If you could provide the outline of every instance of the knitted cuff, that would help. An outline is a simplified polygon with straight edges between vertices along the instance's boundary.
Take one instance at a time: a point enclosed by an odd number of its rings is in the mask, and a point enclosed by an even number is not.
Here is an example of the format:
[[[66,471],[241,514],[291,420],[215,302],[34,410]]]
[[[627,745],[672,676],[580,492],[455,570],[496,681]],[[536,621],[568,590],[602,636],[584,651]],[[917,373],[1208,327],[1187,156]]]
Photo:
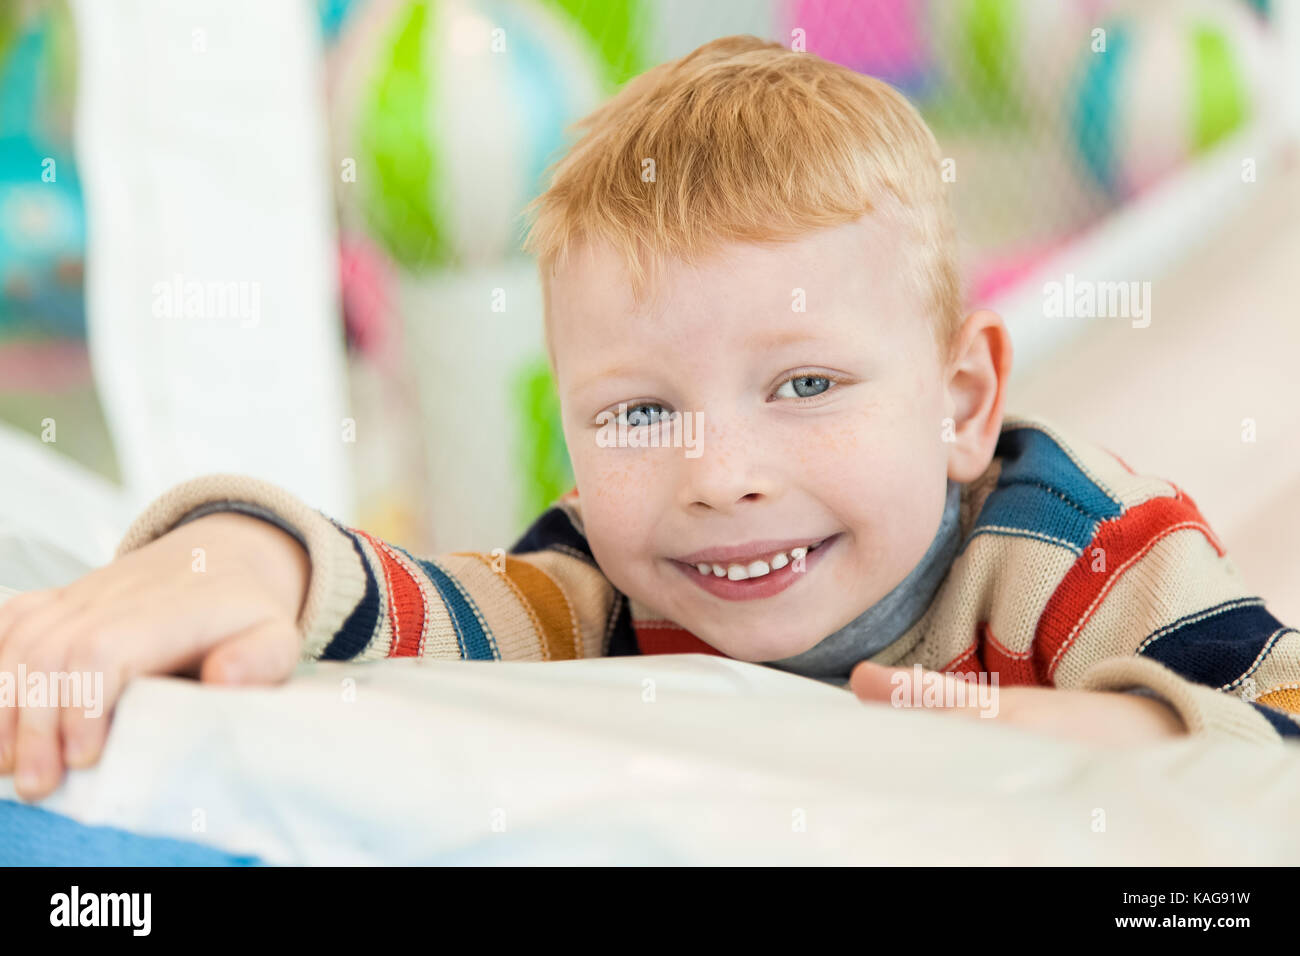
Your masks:
[[[209,474],[178,483],[149,504],[130,525],[116,551],[115,558],[139,548],[174,529],[181,524],[217,510],[239,511],[269,520],[298,539],[308,552],[311,565],[308,592],[296,626],[304,639],[302,659],[318,659],[365,594],[366,572],[351,538],[331,520],[283,488],[263,480],[236,474]]]
[[[1082,676],[1078,689],[1089,691],[1128,691],[1146,687],[1178,713],[1189,733],[1266,743],[1282,743],[1282,736],[1248,702],[1229,693],[1189,681],[1155,660],[1136,656],[1107,658],[1093,664]]]

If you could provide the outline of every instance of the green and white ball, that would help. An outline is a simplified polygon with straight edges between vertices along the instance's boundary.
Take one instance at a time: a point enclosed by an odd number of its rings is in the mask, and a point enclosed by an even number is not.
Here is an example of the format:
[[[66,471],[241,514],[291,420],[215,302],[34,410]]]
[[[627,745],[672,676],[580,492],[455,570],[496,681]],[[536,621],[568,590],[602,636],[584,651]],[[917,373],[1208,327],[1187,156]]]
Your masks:
[[[1067,101],[1071,138],[1083,169],[1105,192],[1121,200],[1138,194],[1174,170],[1245,127],[1266,106],[1266,79],[1272,51],[1257,19],[1243,5],[1231,2],[1181,2],[1137,4],[1102,24],[1105,31],[1105,52],[1087,52],[1080,55]]]
[[[1109,0],[929,0],[929,15],[937,65],[946,76],[950,93],[974,106],[983,121],[1006,122],[1034,121],[1047,111],[1055,111],[1068,82],[1069,66],[1088,42],[1089,34]]]
[[[350,120],[335,150],[355,159],[360,218],[396,261],[411,271],[494,261],[517,250],[522,236],[521,210],[541,187],[545,170],[563,152],[565,127],[597,105],[609,88],[610,65],[606,54],[579,23],[553,0],[406,0],[376,4],[364,13],[341,45],[341,103]]]

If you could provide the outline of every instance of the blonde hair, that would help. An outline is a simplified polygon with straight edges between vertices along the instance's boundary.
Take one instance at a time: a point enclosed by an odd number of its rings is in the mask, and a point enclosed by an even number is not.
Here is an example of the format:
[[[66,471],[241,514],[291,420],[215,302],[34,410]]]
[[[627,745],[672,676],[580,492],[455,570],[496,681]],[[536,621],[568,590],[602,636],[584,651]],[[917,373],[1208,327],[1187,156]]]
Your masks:
[[[963,299],[952,216],[940,171],[941,157],[936,140],[915,108],[886,82],[752,36],[732,36],[713,40],[681,58],[658,65],[630,81],[620,92],[573,127],[588,131],[552,169],[551,186],[524,211],[532,221],[524,249],[537,257],[543,279],[563,262],[577,240],[605,241],[622,255],[637,300],[668,258],[694,264],[725,243],[779,241],[855,220],[887,204],[912,243],[907,274],[931,314],[936,345],[946,359],[960,321]],[[643,170],[653,168],[654,182],[643,178]]]

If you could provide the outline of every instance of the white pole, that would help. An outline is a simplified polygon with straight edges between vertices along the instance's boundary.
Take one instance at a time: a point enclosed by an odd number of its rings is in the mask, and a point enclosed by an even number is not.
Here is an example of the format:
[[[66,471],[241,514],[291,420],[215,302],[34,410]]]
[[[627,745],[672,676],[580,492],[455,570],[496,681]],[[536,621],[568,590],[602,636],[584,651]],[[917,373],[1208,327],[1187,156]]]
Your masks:
[[[341,422],[347,413],[334,225],[329,188],[319,32],[308,0],[74,0],[79,52],[76,144],[87,204],[87,334],[94,372],[130,501],[137,507],[185,477],[217,471],[246,472],[279,484],[340,520],[351,520],[352,492]]]

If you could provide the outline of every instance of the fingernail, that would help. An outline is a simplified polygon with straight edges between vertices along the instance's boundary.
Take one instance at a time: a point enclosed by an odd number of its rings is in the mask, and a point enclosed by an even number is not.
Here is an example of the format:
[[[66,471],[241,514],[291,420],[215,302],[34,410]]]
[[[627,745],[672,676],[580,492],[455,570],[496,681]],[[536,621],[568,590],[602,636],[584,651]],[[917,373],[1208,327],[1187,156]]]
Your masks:
[[[35,791],[39,788],[41,780],[41,775],[37,769],[29,767],[24,767],[18,773],[16,779],[16,787],[22,794],[29,794]]]
[[[79,765],[87,756],[87,748],[85,742],[81,740],[72,740],[67,743],[65,750],[65,760],[70,765]]]

